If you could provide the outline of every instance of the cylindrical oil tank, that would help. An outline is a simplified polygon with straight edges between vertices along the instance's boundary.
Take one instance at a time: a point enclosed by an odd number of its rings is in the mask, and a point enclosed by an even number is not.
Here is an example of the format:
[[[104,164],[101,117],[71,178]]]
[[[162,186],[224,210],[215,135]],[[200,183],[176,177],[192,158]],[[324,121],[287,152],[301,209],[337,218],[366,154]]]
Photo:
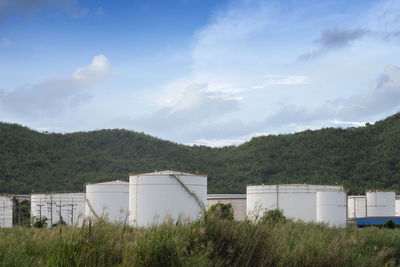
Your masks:
[[[0,228],[11,228],[13,224],[12,222],[13,220],[13,203],[11,197],[7,195],[0,195]]]
[[[395,192],[387,191],[368,191],[367,193],[366,191],[367,207],[367,217],[386,216],[395,216],[395,198],[396,200]]]
[[[105,182],[101,183],[89,184],[86,185],[86,216],[94,218],[102,218],[110,222],[123,222],[128,220],[129,200],[129,184],[128,182],[116,180],[116,181]]]
[[[172,171],[163,171],[159,172],[135,175],[130,175],[129,194],[129,212],[130,224],[138,226],[147,226],[160,223],[168,219],[178,220],[180,218],[183,220],[192,220],[197,218],[203,214],[207,199],[207,176],[184,173]]]
[[[400,216],[400,198],[398,197],[396,197],[395,206],[395,210],[396,208],[395,212],[395,216]]]
[[[346,199],[347,201],[346,193],[342,191],[333,192],[329,191],[317,191],[316,196],[316,221],[318,222],[327,223],[329,226],[344,227],[346,226]]]
[[[348,196],[348,203],[347,207],[348,213],[348,218],[350,219],[366,217],[366,197],[365,195],[363,196]]]
[[[283,185],[265,185],[247,186],[247,216],[253,219],[261,217],[266,210],[279,209],[283,211],[284,216],[297,220],[301,220],[305,222],[309,222],[316,221],[316,191],[344,191],[343,186],[316,185],[298,184],[285,184]]]

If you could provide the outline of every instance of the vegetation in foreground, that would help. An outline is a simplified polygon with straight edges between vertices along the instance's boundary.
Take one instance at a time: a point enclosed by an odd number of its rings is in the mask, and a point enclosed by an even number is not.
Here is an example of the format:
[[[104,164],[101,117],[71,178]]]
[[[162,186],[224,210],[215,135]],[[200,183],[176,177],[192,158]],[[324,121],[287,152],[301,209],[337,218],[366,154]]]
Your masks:
[[[235,222],[225,210],[217,208],[206,214],[203,219],[191,223],[179,222],[168,222],[161,225],[147,228],[137,228],[124,225],[108,224],[103,221],[89,222],[82,227],[59,226],[50,228],[26,228],[0,229],[0,266],[6,266],[386,266],[398,265],[400,261],[400,229],[376,228],[357,229],[353,227],[342,228],[330,228],[324,225],[287,221],[276,210],[255,221]]]

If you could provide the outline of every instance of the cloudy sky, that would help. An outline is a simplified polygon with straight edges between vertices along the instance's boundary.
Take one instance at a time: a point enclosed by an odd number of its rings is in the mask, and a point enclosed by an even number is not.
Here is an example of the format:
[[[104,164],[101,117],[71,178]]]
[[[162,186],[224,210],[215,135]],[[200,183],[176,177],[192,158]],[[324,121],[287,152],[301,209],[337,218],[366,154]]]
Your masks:
[[[40,131],[65,132],[120,128],[143,132],[178,143],[217,146],[242,143],[254,136],[293,132],[324,127],[345,127],[362,126],[366,122],[372,123],[400,111],[400,1],[358,0],[351,1],[297,0],[234,0],[116,1],[50,0],[0,0],[0,121],[18,123]]]

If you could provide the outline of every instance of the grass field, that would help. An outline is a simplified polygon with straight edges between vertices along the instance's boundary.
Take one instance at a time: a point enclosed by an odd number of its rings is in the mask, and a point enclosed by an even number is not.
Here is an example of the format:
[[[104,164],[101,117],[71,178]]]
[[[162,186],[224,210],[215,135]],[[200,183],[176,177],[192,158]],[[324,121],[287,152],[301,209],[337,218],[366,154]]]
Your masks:
[[[203,219],[191,223],[183,222],[167,222],[161,225],[144,228],[136,228],[121,224],[110,224],[103,221],[88,222],[82,227],[59,226],[50,228],[30,228],[18,227],[11,229],[0,229],[0,266],[227,266],[386,266],[398,265],[400,261],[400,229],[358,228],[351,226],[343,229],[332,228],[322,225],[288,221],[279,217],[267,216],[255,222],[249,221],[237,222],[216,212],[207,214]]]

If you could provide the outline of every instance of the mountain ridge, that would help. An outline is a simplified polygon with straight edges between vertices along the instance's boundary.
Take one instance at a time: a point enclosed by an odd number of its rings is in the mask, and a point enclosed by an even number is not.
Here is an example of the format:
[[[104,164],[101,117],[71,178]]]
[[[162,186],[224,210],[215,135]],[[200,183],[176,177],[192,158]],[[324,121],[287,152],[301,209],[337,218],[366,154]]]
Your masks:
[[[206,173],[208,177],[208,193],[244,193],[246,184],[291,183],[342,184],[352,193],[361,193],[368,189],[385,189],[400,190],[400,120],[400,112],[372,125],[354,128],[325,128],[318,130],[308,130],[296,133],[255,137],[242,145],[217,148],[202,146],[188,146],[167,141],[141,133],[120,129],[113,129],[61,134],[57,133],[41,133],[17,124],[0,123],[0,193],[28,193],[32,191],[82,191],[85,183],[106,181],[119,179],[128,180],[128,173],[142,173],[156,170],[171,169],[180,171]]]

